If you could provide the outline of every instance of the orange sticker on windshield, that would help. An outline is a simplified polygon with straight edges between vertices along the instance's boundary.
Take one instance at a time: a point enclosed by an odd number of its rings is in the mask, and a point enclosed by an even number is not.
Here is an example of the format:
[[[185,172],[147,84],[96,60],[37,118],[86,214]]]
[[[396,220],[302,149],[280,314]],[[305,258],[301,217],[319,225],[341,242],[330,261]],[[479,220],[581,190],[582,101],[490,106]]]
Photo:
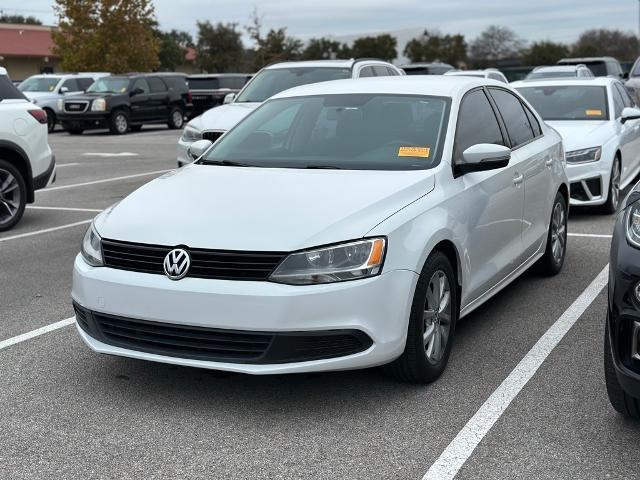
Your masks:
[[[602,110],[596,109],[587,109],[585,112],[587,116],[602,116]]]
[[[398,153],[398,157],[413,157],[428,158],[430,154],[430,147],[399,147]]]

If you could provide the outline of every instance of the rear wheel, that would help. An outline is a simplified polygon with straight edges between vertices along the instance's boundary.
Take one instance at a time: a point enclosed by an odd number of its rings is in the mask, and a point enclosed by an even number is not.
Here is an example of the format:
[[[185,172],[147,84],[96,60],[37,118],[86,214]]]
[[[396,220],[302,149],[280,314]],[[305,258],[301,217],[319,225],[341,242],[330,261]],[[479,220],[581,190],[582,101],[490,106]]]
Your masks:
[[[616,212],[619,204],[620,192],[621,163],[617,156],[613,163],[607,198],[607,202],[603,205],[602,210],[604,214],[611,214]]]
[[[50,133],[54,131],[56,123],[56,118],[55,114],[51,109],[47,108],[44,109],[47,115],[47,124],[48,132]]]
[[[567,208],[564,196],[558,192],[554,201],[549,227],[545,252],[538,262],[538,269],[542,274],[552,276],[558,274],[562,269],[566,254],[567,234]]]
[[[175,107],[170,112],[168,124],[169,128],[174,129],[179,129],[183,127],[184,121],[184,114],[181,109]]]
[[[610,402],[614,409],[622,415],[636,419],[640,419],[640,401],[626,394],[619,382],[615,371],[614,362],[610,345],[609,327],[608,324],[605,328],[604,355],[604,363],[605,377],[607,392]]]
[[[120,135],[125,134],[129,131],[129,117],[127,113],[123,110],[117,110],[112,113],[110,121],[110,129],[111,133]]]
[[[26,204],[27,193],[25,181],[19,171],[11,164],[4,160],[0,159],[0,231],[10,230],[22,218]]]
[[[458,315],[457,283],[453,269],[446,255],[437,251],[430,255],[419,277],[414,296],[409,323],[405,349],[402,355],[387,367],[391,374],[402,381],[417,383],[429,383],[435,381],[445,369],[450,353]]]

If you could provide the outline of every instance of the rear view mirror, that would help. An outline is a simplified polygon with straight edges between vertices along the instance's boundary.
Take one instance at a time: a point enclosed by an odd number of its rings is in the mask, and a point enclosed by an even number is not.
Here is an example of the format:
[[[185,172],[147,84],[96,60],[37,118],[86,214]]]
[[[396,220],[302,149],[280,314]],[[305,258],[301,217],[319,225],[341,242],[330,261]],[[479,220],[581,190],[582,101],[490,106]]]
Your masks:
[[[491,144],[476,144],[466,149],[463,153],[463,161],[459,161],[455,165],[457,171],[462,174],[466,173],[491,170],[506,167],[509,163],[511,152],[510,148],[501,145]]]
[[[633,120],[640,119],[640,108],[629,107],[625,107],[622,112],[621,119],[621,121],[623,124],[630,120]]]
[[[223,102],[223,104],[227,104],[232,103],[235,98],[236,94],[234,93],[227,93],[229,94],[225,95]]]
[[[195,160],[204,154],[207,149],[212,145],[211,141],[204,139],[203,140],[199,140],[191,144],[188,148],[188,153],[189,157]]]

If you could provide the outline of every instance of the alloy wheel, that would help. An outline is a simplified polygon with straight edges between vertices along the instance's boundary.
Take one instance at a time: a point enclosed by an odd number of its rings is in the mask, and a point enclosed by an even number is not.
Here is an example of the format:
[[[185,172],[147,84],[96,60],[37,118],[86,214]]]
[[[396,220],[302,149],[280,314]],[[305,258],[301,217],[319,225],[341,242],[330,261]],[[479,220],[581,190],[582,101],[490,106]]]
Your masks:
[[[0,168],[0,225],[8,223],[17,215],[20,210],[21,197],[21,193],[18,181],[9,171]]]
[[[115,120],[115,125],[118,132],[119,133],[126,133],[126,132],[128,128],[128,123],[126,117],[121,113],[120,113],[116,115]]]
[[[566,244],[567,235],[566,228],[566,214],[563,205],[559,202],[557,202],[554,207],[552,216],[551,235],[551,246],[553,259],[556,264],[559,264],[562,260]]]
[[[173,125],[177,128],[181,128],[183,123],[183,117],[181,112],[177,110],[175,111],[174,111],[172,115],[172,119]]]
[[[612,172],[611,181],[611,189],[610,193],[611,197],[611,203],[614,208],[617,209],[619,200],[620,192],[620,163],[615,160]]]
[[[423,337],[423,341],[427,360],[431,363],[437,363],[442,359],[448,343],[451,327],[451,296],[450,283],[446,274],[442,270],[438,270],[432,275],[427,288],[427,295],[425,309],[423,315],[424,324]]]

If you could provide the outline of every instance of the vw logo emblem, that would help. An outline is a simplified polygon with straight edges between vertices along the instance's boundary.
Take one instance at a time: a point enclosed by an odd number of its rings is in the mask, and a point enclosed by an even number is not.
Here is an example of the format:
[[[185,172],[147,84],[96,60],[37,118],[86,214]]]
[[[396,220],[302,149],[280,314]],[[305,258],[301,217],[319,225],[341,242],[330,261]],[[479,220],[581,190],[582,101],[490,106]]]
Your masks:
[[[186,276],[190,268],[191,260],[189,253],[183,249],[174,249],[167,254],[164,260],[164,271],[167,277],[173,280],[180,280]]]

